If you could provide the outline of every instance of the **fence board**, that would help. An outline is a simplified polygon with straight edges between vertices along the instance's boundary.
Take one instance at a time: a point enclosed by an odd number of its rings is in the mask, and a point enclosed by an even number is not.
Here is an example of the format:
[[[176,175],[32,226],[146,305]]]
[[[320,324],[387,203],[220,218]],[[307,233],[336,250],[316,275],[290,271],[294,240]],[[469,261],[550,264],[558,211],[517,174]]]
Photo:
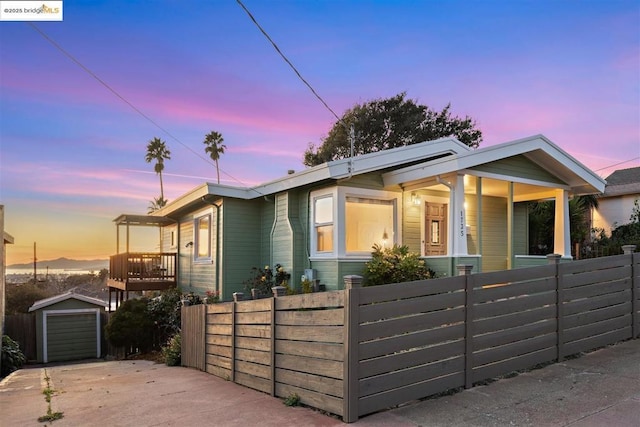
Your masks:
[[[236,335],[239,336],[261,338],[271,338],[271,325],[236,325]]]
[[[343,343],[343,326],[283,326],[276,327],[276,339],[305,341],[312,342],[322,342]]]
[[[228,302],[226,303],[210,304],[206,305],[207,309],[207,315],[212,314],[227,313],[231,313],[233,308],[233,304],[232,302]]]
[[[236,374],[241,373],[269,380],[271,379],[271,370],[270,366],[257,363],[254,363],[241,360],[236,360],[235,364]]]
[[[627,290],[619,292],[605,295],[603,295],[575,301],[571,301],[563,303],[565,316],[611,306],[623,303],[630,300],[631,296],[631,290]]]
[[[210,314],[211,313],[207,314],[207,323],[209,324],[226,325],[231,325],[233,320],[232,315],[231,313],[222,313]]]
[[[235,321],[237,325],[244,324],[255,324],[270,325],[271,321],[271,312],[243,312],[241,313],[236,313]]]
[[[341,380],[315,375],[283,369],[276,369],[276,382],[310,390],[336,397],[341,398],[343,397],[343,383]]]
[[[407,350],[414,348],[419,348],[429,344],[462,338],[464,337],[464,324],[447,326],[425,331],[417,332],[361,343],[359,347],[360,360],[361,360]]]
[[[460,291],[464,290],[465,277],[455,276],[454,277],[444,278],[436,280],[427,280],[410,282],[399,284],[395,284],[366,287],[361,289],[360,304],[364,305],[402,299]]]
[[[224,379],[226,380],[230,380],[231,376],[231,370],[216,365],[210,364],[206,364],[206,372],[208,373]]]
[[[239,348],[249,349],[263,351],[270,351],[271,345],[271,340],[269,339],[258,338],[242,337],[236,337],[235,344],[236,347]]]
[[[556,309],[555,304],[550,306],[538,307],[524,311],[488,318],[473,320],[473,330],[475,334],[481,334],[520,326],[545,320],[556,318]]]
[[[539,322],[493,332],[473,337],[473,348],[478,351],[485,349],[499,346],[535,337],[539,335],[543,335],[555,333],[557,326],[556,318]]]
[[[342,362],[323,359],[318,359],[300,356],[281,354],[276,354],[276,368],[280,368],[285,369],[339,379],[343,379],[343,371]]]
[[[217,335],[232,335],[233,331],[232,326],[230,325],[221,325],[211,324],[207,323],[206,330],[206,334]]]
[[[387,319],[380,321],[361,325],[359,329],[359,337],[360,341],[364,341],[421,330],[433,328],[447,324],[462,322],[465,320],[465,314],[464,307],[453,308],[453,309],[434,311],[427,313],[422,313],[391,319]]]
[[[630,326],[625,328],[612,331],[580,340],[578,340],[565,344],[563,347],[565,355],[570,355],[608,345],[630,338],[632,330]]]
[[[465,361],[464,356],[460,356],[410,368],[397,371],[388,371],[387,373],[361,380],[359,386],[359,396],[364,397],[373,394],[408,386],[412,384],[456,373],[464,372]]]
[[[276,324],[281,325],[305,325],[314,326],[318,325],[329,326],[333,325],[340,326],[344,325],[344,313],[342,309],[338,310],[320,310],[298,311],[276,311]]]
[[[251,375],[246,374],[242,372],[235,372],[235,382],[245,386],[265,393],[270,394],[271,386],[271,380]]]
[[[360,307],[359,317],[361,323],[376,321],[388,318],[398,317],[399,313],[406,315],[413,313],[419,313],[463,306],[465,302],[465,296],[464,292],[450,293],[426,296],[409,299],[377,303]]]
[[[507,284],[515,282],[526,282],[546,277],[555,277],[555,265],[544,265],[546,266],[541,266],[498,271],[481,273],[474,275],[474,288],[479,288],[501,284]]]
[[[233,341],[232,336],[206,334],[206,344],[214,345],[231,347]]]
[[[627,255],[619,255],[617,256],[603,257],[574,261],[567,263],[563,263],[559,264],[559,274],[564,276],[568,275],[579,274],[586,272],[595,272],[602,269],[606,270],[613,269],[627,265],[631,262]]]
[[[206,347],[206,354],[216,355],[218,356],[222,356],[226,358],[231,358],[233,353],[232,354],[232,349],[231,347],[207,344]]]
[[[555,305],[556,299],[555,291],[527,296],[523,296],[511,299],[484,303],[482,304],[474,305],[474,313],[477,318],[482,318],[498,316],[526,310],[535,307],[539,307],[547,305]]]
[[[564,291],[565,301],[569,301],[573,300],[586,298],[618,292],[628,289],[631,289],[631,278],[629,277],[613,281],[603,282],[592,284],[584,285],[577,287],[569,288]]]
[[[276,354],[277,353],[302,356],[339,361],[342,361],[344,357],[342,343],[323,343],[298,341],[280,340],[276,340],[275,347]]]
[[[340,307],[344,307],[344,291],[331,291],[329,292],[323,292],[288,296],[287,298],[275,298],[276,310],[307,309],[317,308]]]
[[[271,353],[269,352],[255,350],[251,350],[238,348],[235,352],[235,356],[236,360],[239,360],[266,365],[271,365]]]
[[[212,365],[226,369],[231,371],[232,366],[232,362],[230,358],[220,356],[212,354],[206,354],[206,365]]]
[[[535,352],[545,348],[555,347],[556,343],[556,339],[555,334],[546,334],[526,339],[485,350],[474,352],[473,359],[475,366],[480,366],[497,362],[519,356],[525,354]]]
[[[408,401],[420,398],[451,389],[460,387],[464,385],[464,373],[456,373],[450,375],[417,383],[397,389],[376,394],[359,399],[359,408],[358,413],[360,416],[395,406]]]
[[[181,325],[185,326],[181,331],[181,365],[195,368],[204,371],[206,362],[205,357],[205,327],[206,305],[198,305],[189,307],[183,307],[181,311]]]
[[[450,358],[460,354],[464,354],[465,345],[464,340],[460,340],[443,343],[399,353],[396,353],[373,359],[365,360],[359,363],[359,368],[360,378],[363,379],[375,375],[383,374],[385,372],[398,370],[421,364],[429,363],[444,359]]]
[[[282,383],[276,382],[275,394],[279,397],[285,398],[294,394],[298,395],[301,403],[338,415],[343,415],[342,399],[302,388]]]
[[[472,377],[473,383],[475,383],[507,374],[511,372],[532,367],[536,365],[548,362],[555,360],[557,353],[555,346],[554,347],[546,348],[533,352],[525,354],[491,364],[474,368],[472,372]]]
[[[236,306],[236,313],[255,312],[266,311],[270,311],[271,303],[271,298],[264,299],[252,300],[238,302]]]
[[[609,331],[620,329],[631,325],[631,314],[626,314],[626,315],[589,324],[570,329],[565,330],[564,339],[566,343],[586,338],[608,332]]]
[[[546,292],[555,291],[556,287],[556,283],[555,278],[542,278],[524,282],[520,282],[498,285],[495,287],[478,289],[474,291],[474,303],[482,303],[521,296],[527,295],[538,294]]]
[[[566,329],[573,328],[616,317],[631,313],[632,304],[630,300],[621,304],[606,307],[590,311],[579,313],[565,317],[564,324]]]

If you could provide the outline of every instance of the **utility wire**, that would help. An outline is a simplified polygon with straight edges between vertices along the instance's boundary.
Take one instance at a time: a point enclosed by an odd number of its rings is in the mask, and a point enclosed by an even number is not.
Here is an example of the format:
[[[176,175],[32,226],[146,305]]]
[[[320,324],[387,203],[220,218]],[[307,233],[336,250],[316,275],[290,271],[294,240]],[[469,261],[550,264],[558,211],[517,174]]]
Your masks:
[[[180,140],[170,132],[138,108],[124,97],[77,59],[43,31],[31,22],[27,22],[31,27],[56,48],[113,94],[141,116],[185,148],[206,162],[215,167],[215,164],[206,157],[197,152]],[[219,169],[224,175],[246,187],[248,186],[238,179],[227,173],[223,170]]]
[[[252,14],[242,2],[241,0],[236,0],[238,4],[242,7],[249,17],[257,27],[268,40],[272,45],[277,52],[282,58],[291,68],[297,76],[308,88],[313,94],[335,118],[339,122],[346,126],[343,121],[315,90],[301,74],[293,64],[288,59],[269,35],[257,21]]]
[[[598,169],[593,172],[596,172],[600,171],[626,163],[639,159],[640,159],[640,156],[628,160],[617,163],[609,166]]]

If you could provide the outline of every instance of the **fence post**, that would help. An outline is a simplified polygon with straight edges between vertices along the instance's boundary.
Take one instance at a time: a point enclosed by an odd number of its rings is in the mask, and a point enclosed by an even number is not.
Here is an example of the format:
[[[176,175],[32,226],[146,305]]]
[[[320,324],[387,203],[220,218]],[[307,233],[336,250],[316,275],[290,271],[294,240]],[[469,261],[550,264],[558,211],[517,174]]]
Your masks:
[[[359,417],[359,410],[358,406],[359,398],[358,388],[359,374],[359,358],[358,349],[359,339],[358,335],[359,319],[359,299],[361,290],[360,285],[362,280],[361,276],[352,275],[344,277],[345,288],[342,292],[344,293],[344,319],[343,348],[344,352],[343,361],[343,421],[349,423],[357,421]]]
[[[563,327],[564,313],[563,305],[564,299],[564,293],[562,276],[560,272],[560,266],[561,254],[547,254],[548,265],[555,265],[554,276],[555,274],[556,298],[556,359],[558,363],[564,359],[564,325]]]
[[[460,264],[456,266],[459,276],[465,276],[465,388],[468,389],[473,386],[473,282],[472,271],[473,265]]]
[[[631,254],[635,251],[636,247],[636,245],[625,245],[621,246],[622,249],[624,254],[626,255]]]
[[[236,356],[235,352],[236,348],[236,309],[238,302],[234,301],[231,307],[231,324],[232,328],[231,333],[232,340],[231,341],[231,370],[230,381],[235,383],[236,360]]]
[[[640,335],[640,297],[639,293],[640,289],[640,273],[635,266],[640,262],[640,253],[631,253],[631,288],[632,310],[632,337],[635,338]]]
[[[270,336],[271,336],[270,343],[270,347],[271,353],[270,357],[271,363],[271,396],[276,396],[276,353],[275,349],[276,341],[276,298],[271,298],[270,311],[271,309],[271,322],[270,329],[271,327]]]

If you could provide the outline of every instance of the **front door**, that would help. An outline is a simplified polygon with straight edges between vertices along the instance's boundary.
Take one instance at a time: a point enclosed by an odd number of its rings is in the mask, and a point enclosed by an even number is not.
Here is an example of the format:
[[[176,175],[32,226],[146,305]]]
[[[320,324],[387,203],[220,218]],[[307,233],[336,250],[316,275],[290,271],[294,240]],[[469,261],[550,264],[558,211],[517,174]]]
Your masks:
[[[426,256],[447,255],[447,204],[437,203],[425,203],[425,229],[424,252]]]

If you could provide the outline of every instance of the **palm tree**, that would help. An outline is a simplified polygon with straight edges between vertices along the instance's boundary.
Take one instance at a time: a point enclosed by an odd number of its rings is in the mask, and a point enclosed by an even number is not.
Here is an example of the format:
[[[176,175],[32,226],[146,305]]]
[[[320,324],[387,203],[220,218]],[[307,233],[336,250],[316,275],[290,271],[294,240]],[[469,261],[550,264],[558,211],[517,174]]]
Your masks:
[[[170,159],[170,152],[167,148],[165,142],[159,138],[155,137],[148,142],[145,160],[148,164],[155,160],[154,171],[159,175],[161,191],[160,200],[165,200],[164,197],[162,176],[162,172],[164,169],[164,159]]]
[[[160,209],[166,205],[167,204],[167,200],[160,197],[159,198],[155,198],[151,200],[148,208],[148,213],[150,214]]]
[[[219,170],[219,166],[218,162],[221,154],[223,154],[226,147],[223,143],[224,139],[220,133],[212,131],[205,136],[205,140],[203,142],[206,146],[205,151],[215,163],[217,174],[217,183],[220,184]]]

